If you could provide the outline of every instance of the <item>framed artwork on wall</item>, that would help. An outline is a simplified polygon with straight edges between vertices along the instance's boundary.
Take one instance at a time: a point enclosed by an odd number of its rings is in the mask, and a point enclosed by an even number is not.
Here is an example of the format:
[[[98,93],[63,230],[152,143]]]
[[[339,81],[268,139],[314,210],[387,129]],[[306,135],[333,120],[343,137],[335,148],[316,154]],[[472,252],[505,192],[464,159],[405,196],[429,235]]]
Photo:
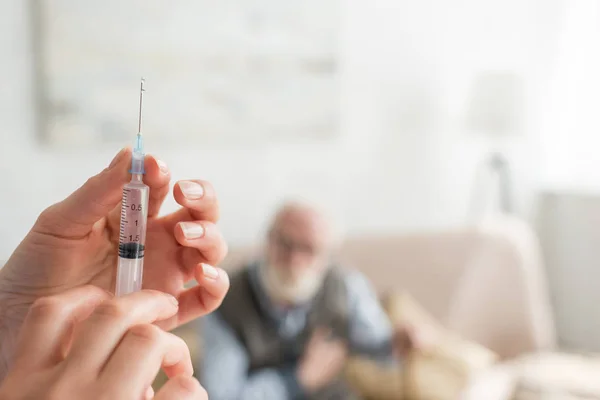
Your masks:
[[[33,8],[40,111],[40,132],[43,142],[51,146],[67,147],[121,142],[130,138],[137,132],[139,78],[145,77],[144,117],[143,134],[156,144],[197,144],[328,139],[337,135],[339,114],[338,66],[339,5],[336,0],[303,0],[298,2],[275,0],[182,0],[174,2],[139,0],[107,0],[100,2],[89,0],[40,0],[31,2]]]

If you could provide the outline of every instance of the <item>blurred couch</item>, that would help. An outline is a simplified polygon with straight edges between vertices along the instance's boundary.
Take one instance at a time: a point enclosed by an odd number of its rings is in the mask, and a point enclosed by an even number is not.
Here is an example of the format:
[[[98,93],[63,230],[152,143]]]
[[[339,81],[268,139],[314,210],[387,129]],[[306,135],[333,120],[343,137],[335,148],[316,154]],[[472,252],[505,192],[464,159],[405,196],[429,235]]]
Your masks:
[[[340,250],[339,257],[343,265],[359,270],[369,279],[380,294],[401,290],[409,292],[418,303],[449,329],[494,351],[506,360],[526,352],[536,351],[555,346],[555,334],[544,268],[536,236],[525,223],[510,217],[498,217],[479,226],[444,232],[403,235],[374,235],[347,239]],[[231,249],[222,267],[231,273],[257,254],[257,250],[253,248]]]
[[[552,314],[540,252],[536,237],[527,225],[517,219],[502,217],[478,226],[445,232],[403,235],[378,235],[349,238],[340,249],[339,258],[343,264],[359,270],[369,278],[378,292],[383,295],[390,292],[406,291],[425,309],[443,325],[463,338],[481,344],[499,355],[502,365],[509,365],[512,360],[523,354],[539,352],[554,347],[555,341]],[[492,399],[508,399],[516,378],[507,367],[500,367],[498,371],[476,379],[463,390],[465,398],[481,400]],[[257,254],[257,248],[232,249],[222,266],[231,273]],[[196,340],[188,327],[178,332],[190,343]],[[193,352],[200,351],[200,345],[192,343]]]

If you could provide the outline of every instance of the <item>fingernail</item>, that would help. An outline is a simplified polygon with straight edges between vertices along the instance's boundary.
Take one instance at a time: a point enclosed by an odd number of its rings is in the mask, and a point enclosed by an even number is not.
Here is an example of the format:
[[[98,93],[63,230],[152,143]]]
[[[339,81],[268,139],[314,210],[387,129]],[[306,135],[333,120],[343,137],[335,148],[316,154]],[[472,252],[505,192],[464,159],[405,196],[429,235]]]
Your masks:
[[[115,156],[111,162],[109,166],[109,168],[110,168],[117,164],[118,162],[122,157],[124,155],[127,148],[122,148]]]
[[[178,306],[178,301],[174,296],[169,294],[165,294],[169,300],[174,306]]]
[[[164,162],[160,160],[156,160],[160,170],[163,174],[167,175],[169,172],[168,166]]]
[[[210,279],[216,279],[219,277],[219,273],[217,269],[208,264],[207,264],[202,263],[202,268],[204,276]]]
[[[203,197],[204,191],[202,185],[192,181],[180,181],[179,185],[185,197],[189,199],[199,199]]]
[[[197,223],[187,222],[181,222],[180,225],[184,235],[186,239],[194,239],[201,238],[204,234],[204,229],[202,225]]]

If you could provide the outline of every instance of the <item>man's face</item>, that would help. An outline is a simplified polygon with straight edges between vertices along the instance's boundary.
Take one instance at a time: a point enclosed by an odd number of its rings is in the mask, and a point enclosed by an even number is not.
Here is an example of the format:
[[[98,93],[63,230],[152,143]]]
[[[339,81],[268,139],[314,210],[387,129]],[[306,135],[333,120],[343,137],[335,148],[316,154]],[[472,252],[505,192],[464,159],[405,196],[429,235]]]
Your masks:
[[[283,284],[290,286],[307,284],[307,280],[321,279],[329,263],[330,244],[328,227],[322,216],[313,210],[307,209],[286,210],[278,216],[269,234],[267,248],[267,260],[269,267],[274,269],[278,279]]]

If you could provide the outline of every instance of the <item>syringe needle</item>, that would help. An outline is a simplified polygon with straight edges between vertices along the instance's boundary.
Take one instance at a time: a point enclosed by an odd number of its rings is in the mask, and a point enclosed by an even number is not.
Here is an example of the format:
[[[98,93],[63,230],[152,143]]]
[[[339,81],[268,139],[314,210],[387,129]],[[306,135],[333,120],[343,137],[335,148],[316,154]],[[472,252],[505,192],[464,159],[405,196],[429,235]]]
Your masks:
[[[142,124],[142,115],[143,97],[145,80],[142,76],[140,84],[139,101],[138,129],[136,137],[135,145],[133,149],[132,160],[132,167],[130,171],[133,174],[144,174],[144,152],[143,147]]]
[[[142,120],[142,108],[143,92],[145,91],[144,86],[145,80],[142,76],[140,86],[139,112],[138,127],[138,134],[141,134]]]

